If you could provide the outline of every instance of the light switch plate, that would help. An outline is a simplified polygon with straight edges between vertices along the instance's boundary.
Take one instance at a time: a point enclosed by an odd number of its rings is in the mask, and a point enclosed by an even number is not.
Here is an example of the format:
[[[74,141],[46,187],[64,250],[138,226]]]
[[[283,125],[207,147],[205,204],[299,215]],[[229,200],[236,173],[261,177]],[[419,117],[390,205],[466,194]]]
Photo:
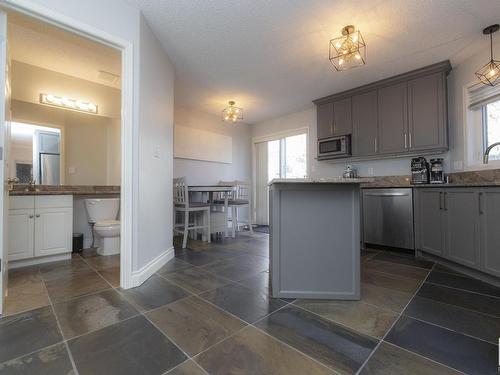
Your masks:
[[[373,174],[374,176],[374,171],[373,167],[369,167],[367,171],[368,175],[372,176]]]
[[[71,174],[75,174],[76,172],[76,168],[74,167],[69,167],[68,169],[68,173]]]

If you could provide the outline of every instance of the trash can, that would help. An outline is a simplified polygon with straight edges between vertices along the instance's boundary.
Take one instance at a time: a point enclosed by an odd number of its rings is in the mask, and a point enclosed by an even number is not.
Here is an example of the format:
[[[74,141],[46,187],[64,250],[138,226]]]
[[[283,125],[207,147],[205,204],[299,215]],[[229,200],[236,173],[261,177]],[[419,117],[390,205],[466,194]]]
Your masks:
[[[75,252],[81,252],[83,249],[83,234],[81,233],[73,233],[73,240],[72,251]]]

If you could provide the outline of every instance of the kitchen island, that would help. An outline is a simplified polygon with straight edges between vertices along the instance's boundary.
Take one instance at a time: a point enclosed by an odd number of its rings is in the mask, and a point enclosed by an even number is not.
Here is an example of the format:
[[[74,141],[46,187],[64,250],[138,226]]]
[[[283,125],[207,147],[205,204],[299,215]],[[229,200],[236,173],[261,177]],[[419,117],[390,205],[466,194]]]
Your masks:
[[[350,179],[335,178],[314,180],[308,179],[275,179],[270,182],[270,271],[272,296],[276,298],[301,298],[355,300],[360,300],[360,184],[368,182],[367,179]]]

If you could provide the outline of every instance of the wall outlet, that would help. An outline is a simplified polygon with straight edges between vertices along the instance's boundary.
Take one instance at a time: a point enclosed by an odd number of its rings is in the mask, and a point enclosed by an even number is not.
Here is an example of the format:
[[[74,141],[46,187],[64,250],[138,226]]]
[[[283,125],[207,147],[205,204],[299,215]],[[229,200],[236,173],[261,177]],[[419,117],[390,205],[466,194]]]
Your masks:
[[[459,171],[463,170],[463,162],[462,160],[458,160],[453,162],[453,168],[455,171]]]
[[[367,172],[369,176],[373,176],[374,174],[374,169],[373,167],[369,167],[367,170]]]
[[[71,174],[75,174],[76,172],[76,168],[74,167],[68,167],[68,173]]]
[[[160,150],[158,145],[156,145],[154,149],[154,157],[159,159],[160,158],[159,153],[160,155]]]

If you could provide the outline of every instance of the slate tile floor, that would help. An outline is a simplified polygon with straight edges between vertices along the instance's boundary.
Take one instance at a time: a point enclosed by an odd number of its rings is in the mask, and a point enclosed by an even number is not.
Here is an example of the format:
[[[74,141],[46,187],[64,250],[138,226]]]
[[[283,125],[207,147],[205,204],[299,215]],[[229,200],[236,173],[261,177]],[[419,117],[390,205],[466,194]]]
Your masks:
[[[0,374],[160,374],[180,375],[231,374],[492,374],[497,372],[497,339],[500,334],[500,289],[428,261],[414,259],[410,256],[377,250],[362,251],[362,301],[283,300],[271,298],[269,294],[268,251],[268,234],[255,232],[254,236],[244,232],[235,238],[209,244],[190,240],[188,249],[175,248],[176,257],[138,288],[126,291],[119,288],[119,257],[97,257],[91,251],[66,262],[16,270],[10,273],[11,293],[8,299],[6,316],[0,319]]]

